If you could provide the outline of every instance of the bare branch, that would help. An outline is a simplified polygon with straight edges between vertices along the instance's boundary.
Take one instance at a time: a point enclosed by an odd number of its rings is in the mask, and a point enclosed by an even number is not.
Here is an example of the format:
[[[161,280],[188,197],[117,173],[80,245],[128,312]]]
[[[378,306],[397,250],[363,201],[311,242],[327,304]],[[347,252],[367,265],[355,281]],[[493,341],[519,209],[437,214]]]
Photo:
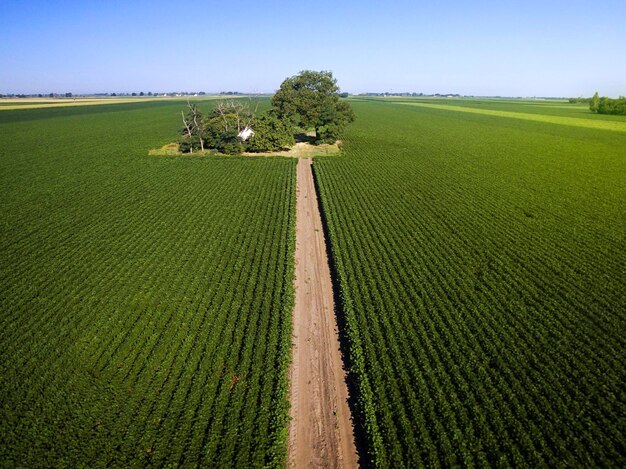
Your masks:
[[[194,108],[193,117],[194,125],[199,137],[201,147],[201,151],[204,151],[203,139],[202,138],[202,129],[200,124],[198,121],[198,114],[197,109]]]

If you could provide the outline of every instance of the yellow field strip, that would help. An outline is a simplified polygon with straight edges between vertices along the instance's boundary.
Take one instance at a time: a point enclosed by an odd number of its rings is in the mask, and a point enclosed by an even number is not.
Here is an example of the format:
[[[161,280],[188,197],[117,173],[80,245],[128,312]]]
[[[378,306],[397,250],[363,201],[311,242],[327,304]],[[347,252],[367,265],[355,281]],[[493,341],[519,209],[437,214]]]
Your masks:
[[[479,114],[518,119],[535,121],[563,125],[615,131],[622,132],[626,132],[626,121],[611,121],[548,115],[495,110],[473,108],[450,105],[423,103],[410,103],[404,102],[399,104],[460,112]]]
[[[113,104],[130,103],[142,101],[152,101],[156,99],[89,99],[85,100],[78,100],[74,101],[68,100],[64,101],[54,100],[47,102],[40,101],[35,103],[17,103],[10,105],[0,106],[0,111],[6,110],[27,109],[47,108],[64,107],[70,107],[92,105]]]
[[[62,99],[38,100],[29,102],[26,100],[0,100],[0,103],[12,103],[7,105],[0,105],[0,111],[9,110],[46,108],[84,106],[89,105],[120,104],[125,103],[147,102],[148,101],[175,101],[186,100],[187,97],[144,97],[140,98],[125,98],[79,99],[75,100],[67,99]],[[205,95],[196,97],[189,97],[189,101],[199,100],[214,99],[219,98],[215,95]],[[230,98],[230,96],[218,96],[221,98]]]

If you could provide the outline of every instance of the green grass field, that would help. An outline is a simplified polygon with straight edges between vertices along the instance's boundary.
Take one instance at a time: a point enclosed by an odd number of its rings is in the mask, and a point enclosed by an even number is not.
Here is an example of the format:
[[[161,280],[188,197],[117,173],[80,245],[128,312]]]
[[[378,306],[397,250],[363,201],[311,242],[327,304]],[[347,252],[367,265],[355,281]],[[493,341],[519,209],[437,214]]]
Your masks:
[[[5,467],[181,466],[280,466],[286,457],[287,369],[290,352],[295,188],[295,159],[147,157],[148,150],[176,139],[181,102],[167,101],[0,112],[1,239],[0,244],[0,434],[0,460]]]
[[[568,125],[580,106],[554,108],[555,103],[527,103],[393,99],[354,101],[358,121],[348,130],[342,159],[318,159],[314,164],[342,302],[343,327],[357,399],[357,419],[366,437],[369,461],[381,467],[499,466],[504,467],[620,467],[626,464],[625,418],[626,414],[626,283],[626,132]],[[603,119],[592,116],[591,123],[625,126],[626,119]],[[531,119],[514,118],[507,113],[526,114],[533,108]],[[553,115],[562,122],[549,123]]]

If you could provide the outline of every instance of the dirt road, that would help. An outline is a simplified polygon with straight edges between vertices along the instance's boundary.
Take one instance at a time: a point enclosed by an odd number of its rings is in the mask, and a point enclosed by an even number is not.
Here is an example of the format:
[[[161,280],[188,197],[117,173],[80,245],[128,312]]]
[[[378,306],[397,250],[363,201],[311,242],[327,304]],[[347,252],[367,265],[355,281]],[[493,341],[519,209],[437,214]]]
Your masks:
[[[310,159],[300,159],[297,168],[295,303],[293,319],[293,362],[291,372],[291,421],[289,431],[289,467],[304,467],[347,468],[358,467],[350,410],[347,401],[348,397],[335,317],[332,286],[320,214],[316,196]]]

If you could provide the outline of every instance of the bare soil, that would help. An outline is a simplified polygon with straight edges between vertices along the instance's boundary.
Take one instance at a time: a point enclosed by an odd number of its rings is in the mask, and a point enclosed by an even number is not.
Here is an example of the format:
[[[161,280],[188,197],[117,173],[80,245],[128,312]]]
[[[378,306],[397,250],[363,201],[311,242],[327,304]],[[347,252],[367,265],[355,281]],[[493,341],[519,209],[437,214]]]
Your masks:
[[[291,385],[291,421],[289,431],[288,467],[356,468],[358,459],[354,439],[353,427],[348,402],[348,392],[340,348],[329,265],[326,254],[325,241],[312,173],[311,159],[299,159],[297,169],[295,280],[296,297],[293,318],[293,363],[290,371]]]
[[[243,155],[248,156],[282,156],[300,158],[306,158],[314,156],[327,155],[331,155],[339,153],[340,149],[341,141],[337,141],[335,144],[322,144],[316,145],[306,142],[299,142],[289,149],[289,150],[265,153],[256,153],[244,152]]]
[[[339,140],[332,144],[322,144],[316,145],[306,142],[298,142],[288,150],[273,152],[258,153],[246,152],[241,153],[244,156],[280,156],[296,158],[309,158],[315,156],[324,156],[338,154],[340,150],[341,141]],[[178,149],[178,143],[173,142],[165,145],[158,149],[149,149],[148,156],[182,156],[183,154]],[[205,150],[204,152],[197,150],[192,154],[185,154],[189,156],[221,155],[215,150]]]

